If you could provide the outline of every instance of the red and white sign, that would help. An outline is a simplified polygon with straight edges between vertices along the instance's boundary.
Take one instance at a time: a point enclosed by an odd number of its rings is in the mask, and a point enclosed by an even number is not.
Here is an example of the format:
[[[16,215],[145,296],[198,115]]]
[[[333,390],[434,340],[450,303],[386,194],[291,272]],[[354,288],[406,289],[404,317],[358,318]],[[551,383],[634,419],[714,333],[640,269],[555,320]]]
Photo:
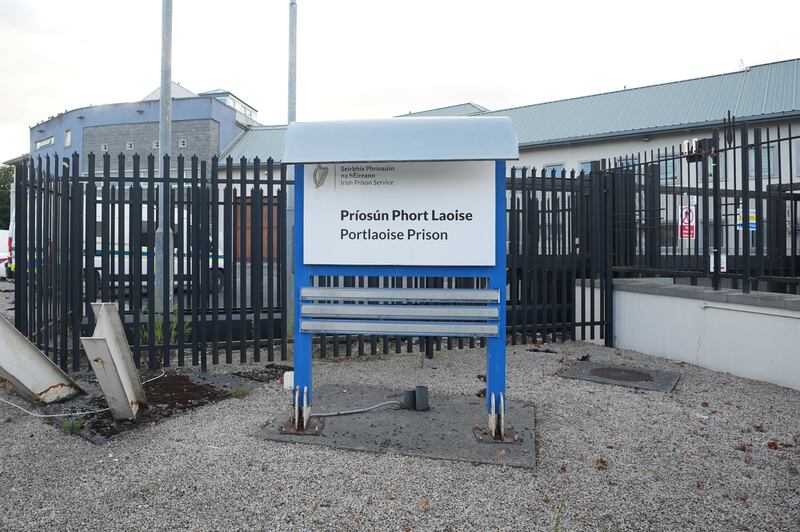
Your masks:
[[[679,239],[695,239],[696,232],[695,213],[695,206],[682,206],[680,212]]]
[[[720,273],[727,273],[727,254],[720,254]],[[712,274],[715,270],[715,253],[713,250],[710,255],[710,268],[709,270]]]

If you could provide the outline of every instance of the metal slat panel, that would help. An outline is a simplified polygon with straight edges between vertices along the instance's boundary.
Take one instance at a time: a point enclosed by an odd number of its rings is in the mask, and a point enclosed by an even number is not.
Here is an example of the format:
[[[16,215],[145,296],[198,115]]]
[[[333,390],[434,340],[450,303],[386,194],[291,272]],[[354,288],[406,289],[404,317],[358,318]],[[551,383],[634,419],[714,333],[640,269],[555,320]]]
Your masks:
[[[305,287],[301,290],[301,299],[308,300],[352,300],[375,301],[423,301],[472,302],[499,303],[499,291],[482,289],[477,290],[461,289],[385,289],[379,288],[375,289],[361,288],[329,288]]]
[[[301,332],[313,333],[350,334],[374,334],[426,336],[472,336],[493,337],[498,335],[498,327],[496,323],[455,323],[378,321],[360,321],[308,320],[301,320]]]
[[[302,304],[301,309],[301,315],[309,317],[359,317],[379,319],[395,318],[438,319],[460,320],[469,319],[497,319],[499,314],[497,307],[482,306],[478,307],[470,306],[432,306],[410,305],[351,305],[319,304]]]

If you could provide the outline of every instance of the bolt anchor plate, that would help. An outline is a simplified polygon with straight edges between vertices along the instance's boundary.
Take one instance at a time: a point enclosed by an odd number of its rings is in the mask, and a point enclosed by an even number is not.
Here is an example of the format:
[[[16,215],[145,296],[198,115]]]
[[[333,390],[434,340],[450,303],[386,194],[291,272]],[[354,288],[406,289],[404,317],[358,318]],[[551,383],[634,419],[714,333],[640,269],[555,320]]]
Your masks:
[[[476,425],[473,429],[473,433],[477,441],[483,443],[506,444],[522,444],[522,438],[515,435],[513,426],[507,424],[504,428],[502,439],[495,439],[491,433],[487,429],[487,428]]]
[[[312,417],[305,428],[301,429],[296,428],[294,419],[290,419],[280,426],[279,432],[282,434],[289,435],[319,436],[324,428],[324,418],[320,418]]]

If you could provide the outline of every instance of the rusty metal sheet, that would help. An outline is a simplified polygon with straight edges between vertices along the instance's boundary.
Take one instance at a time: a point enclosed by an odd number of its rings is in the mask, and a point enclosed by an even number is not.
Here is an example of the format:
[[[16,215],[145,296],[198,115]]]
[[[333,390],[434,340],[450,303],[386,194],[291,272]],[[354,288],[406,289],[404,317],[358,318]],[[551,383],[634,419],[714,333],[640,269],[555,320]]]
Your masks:
[[[135,419],[140,406],[138,402],[129,400],[106,338],[81,338],[87,357],[105,397],[114,419],[122,419],[131,420]]]
[[[10,323],[4,318],[0,317],[0,377],[9,381],[18,391],[32,400],[47,404],[68,399],[83,393],[82,389],[65,373],[48,358]]]
[[[116,306],[112,303],[91,303],[96,319],[96,326],[92,337],[81,339],[90,362],[98,378],[99,383],[115,419],[134,419],[139,409],[147,408],[148,404],[132,356]]]

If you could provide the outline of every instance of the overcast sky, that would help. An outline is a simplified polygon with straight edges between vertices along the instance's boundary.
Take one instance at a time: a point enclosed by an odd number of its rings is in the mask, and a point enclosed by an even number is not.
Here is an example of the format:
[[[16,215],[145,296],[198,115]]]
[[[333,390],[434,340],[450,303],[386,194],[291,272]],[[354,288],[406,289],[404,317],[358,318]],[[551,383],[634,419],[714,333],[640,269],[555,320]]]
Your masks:
[[[724,1],[674,0],[667,2],[600,0],[543,2],[531,0],[298,0],[298,120],[383,117],[470,101],[492,110],[737,70],[740,66],[800,57],[800,0]],[[65,110],[84,106],[138,100],[159,86],[161,0],[1,0],[0,11],[0,162],[28,151],[29,126]],[[173,79],[194,92],[223,88],[233,92],[258,110],[258,120],[265,124],[286,123],[288,23],[288,0],[174,0]]]

